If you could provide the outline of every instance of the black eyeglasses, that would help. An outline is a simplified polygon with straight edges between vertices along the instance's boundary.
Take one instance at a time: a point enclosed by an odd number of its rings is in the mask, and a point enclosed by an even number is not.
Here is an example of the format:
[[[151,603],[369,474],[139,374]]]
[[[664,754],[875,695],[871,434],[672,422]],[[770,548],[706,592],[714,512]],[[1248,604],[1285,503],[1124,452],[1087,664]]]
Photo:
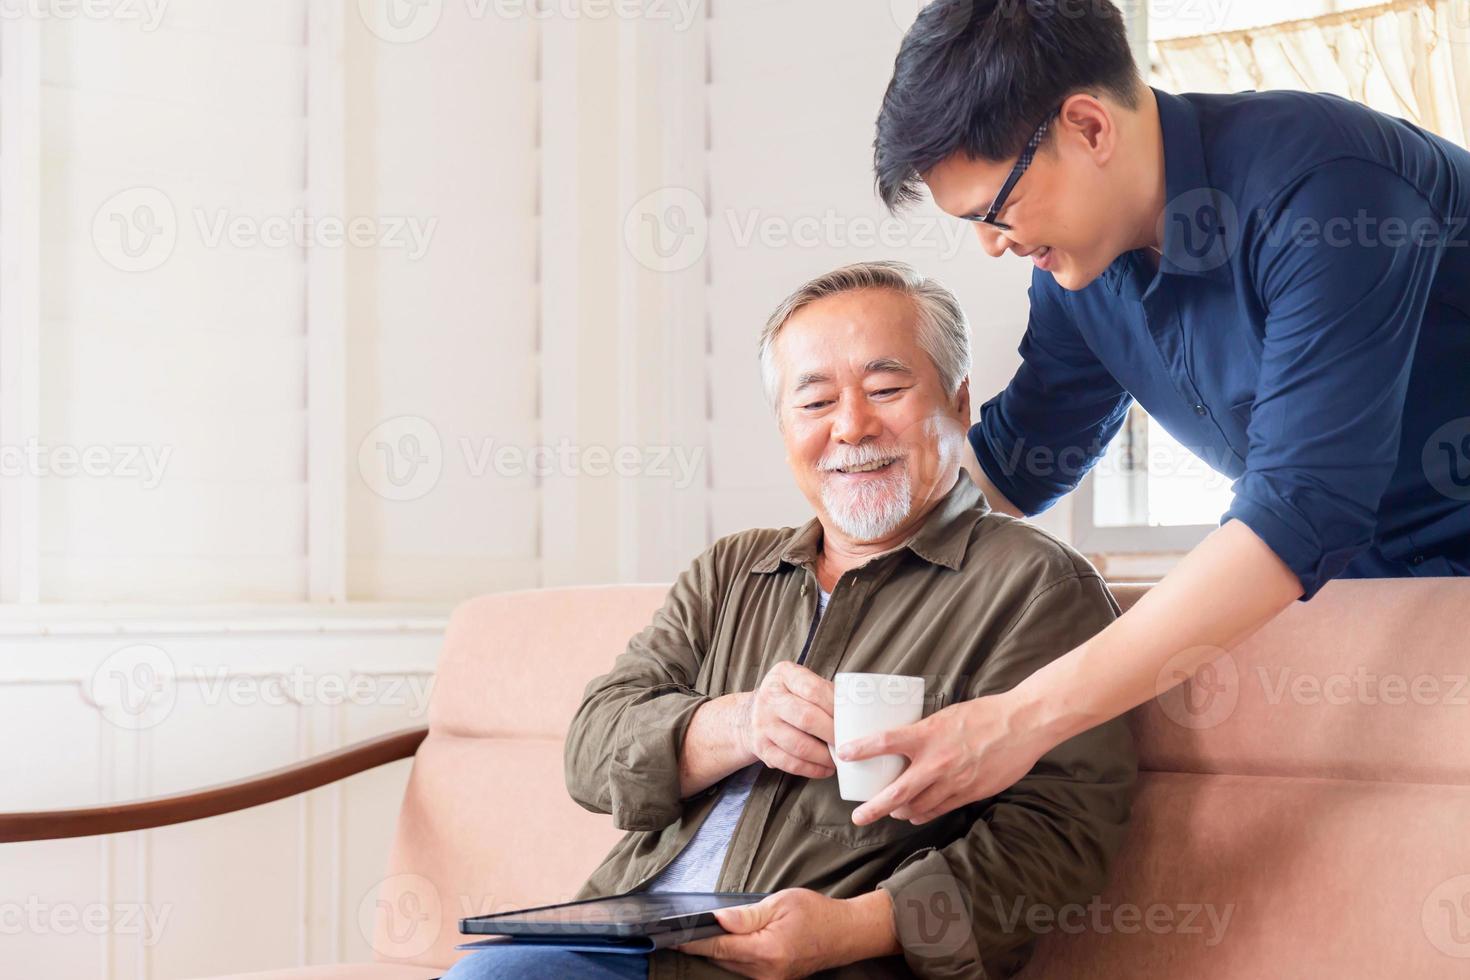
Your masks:
[[[1000,230],[1010,230],[1011,226],[995,219],[1017,182],[1030,165],[1049,128],[1050,121],[1060,113],[1060,106],[1046,117],[1028,140],[1016,162],[987,211],[982,215],[976,214],[964,216],[967,221],[984,223]]]

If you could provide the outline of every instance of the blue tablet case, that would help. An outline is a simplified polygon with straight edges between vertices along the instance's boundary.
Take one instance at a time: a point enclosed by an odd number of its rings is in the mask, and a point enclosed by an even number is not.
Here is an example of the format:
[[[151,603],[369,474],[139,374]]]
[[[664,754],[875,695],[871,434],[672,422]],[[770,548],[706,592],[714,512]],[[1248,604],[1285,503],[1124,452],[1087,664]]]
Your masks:
[[[456,950],[477,950],[501,946],[531,946],[581,952],[639,954],[648,954],[655,950],[724,934],[724,930],[718,924],[669,932],[653,936],[622,938],[574,937],[516,937],[502,936],[456,945]]]
[[[614,953],[646,955],[656,950],[725,934],[723,929],[716,921],[705,925],[696,925],[643,936],[600,936],[577,931],[575,925],[559,932],[550,924],[531,933],[492,934],[487,938],[463,943],[456,946],[456,950],[482,950],[505,946],[549,948],[577,952]],[[719,897],[743,899],[753,903],[768,897],[766,893],[716,893]],[[646,893],[629,893],[565,904],[576,905],[637,896],[646,897]],[[480,930],[467,930],[464,923],[480,919],[506,917],[511,912],[500,916],[478,916],[473,919],[461,919],[461,932],[467,934],[485,934]],[[546,906],[521,911],[531,913],[557,907]],[[685,897],[683,893],[667,893],[669,898]],[[696,898],[710,897],[700,893],[693,893]]]

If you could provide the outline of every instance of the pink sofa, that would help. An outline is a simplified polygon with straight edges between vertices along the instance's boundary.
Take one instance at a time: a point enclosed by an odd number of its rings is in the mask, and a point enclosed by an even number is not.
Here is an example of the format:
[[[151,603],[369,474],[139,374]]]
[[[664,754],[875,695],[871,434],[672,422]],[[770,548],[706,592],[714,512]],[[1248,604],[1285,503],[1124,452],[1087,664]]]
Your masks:
[[[1470,835],[1470,580],[1334,582],[1309,604],[1298,604],[1192,683],[1132,712],[1143,770],[1129,837],[1104,894],[1039,925],[1047,931],[1024,975],[1027,979],[1084,977],[1470,977]],[[587,680],[606,669],[627,638],[646,624],[667,587],[652,585],[544,590],[490,595],[462,604],[451,621],[434,688],[427,738],[396,743],[395,753],[417,753],[378,904],[374,963],[250,973],[254,980],[427,980],[454,962],[460,916],[569,898],[618,836],[607,817],[584,812],[566,796],[562,778],[562,738]],[[1123,606],[1137,600],[1141,587],[1114,588]],[[0,839],[23,839],[0,819]]]

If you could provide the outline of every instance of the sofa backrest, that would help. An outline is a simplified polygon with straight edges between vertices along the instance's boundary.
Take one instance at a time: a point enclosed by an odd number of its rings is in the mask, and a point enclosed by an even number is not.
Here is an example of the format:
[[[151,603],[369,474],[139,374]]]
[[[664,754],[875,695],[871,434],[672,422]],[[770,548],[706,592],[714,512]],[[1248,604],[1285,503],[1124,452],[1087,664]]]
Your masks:
[[[1470,977],[1470,755],[1470,579],[1335,581],[1307,603],[1298,603],[1190,681],[1130,712],[1142,773],[1127,841],[1103,894],[1046,924],[1046,934],[1024,978],[1329,976],[1344,977]]]
[[[1309,603],[1299,603],[1195,679],[1129,713],[1143,770],[1128,840],[1105,892],[1054,921],[1032,920],[1045,934],[1026,978],[1075,977],[1299,975],[1470,975],[1470,773],[1470,631],[1470,580],[1333,582]],[[606,671],[632,635],[647,625],[668,587],[662,584],[538,590],[485,596],[462,604],[451,619],[430,705],[430,733],[415,761],[375,916],[375,952],[380,959],[443,966],[454,961],[460,917],[568,899],[620,835],[605,816],[585,812],[567,797],[562,776],[562,739],[588,680]],[[1147,592],[1143,587],[1112,587],[1125,609]]]

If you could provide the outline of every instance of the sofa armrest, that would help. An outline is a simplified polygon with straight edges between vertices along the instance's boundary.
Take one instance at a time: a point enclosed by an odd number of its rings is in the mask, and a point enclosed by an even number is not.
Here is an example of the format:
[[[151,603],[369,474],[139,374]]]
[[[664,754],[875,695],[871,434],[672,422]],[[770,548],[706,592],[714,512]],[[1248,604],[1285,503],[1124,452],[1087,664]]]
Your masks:
[[[426,725],[384,735],[251,777],[187,792],[116,804],[46,811],[0,813],[0,843],[92,836],[164,826],[232,812],[296,795],[395,760],[412,757],[428,733]]]

